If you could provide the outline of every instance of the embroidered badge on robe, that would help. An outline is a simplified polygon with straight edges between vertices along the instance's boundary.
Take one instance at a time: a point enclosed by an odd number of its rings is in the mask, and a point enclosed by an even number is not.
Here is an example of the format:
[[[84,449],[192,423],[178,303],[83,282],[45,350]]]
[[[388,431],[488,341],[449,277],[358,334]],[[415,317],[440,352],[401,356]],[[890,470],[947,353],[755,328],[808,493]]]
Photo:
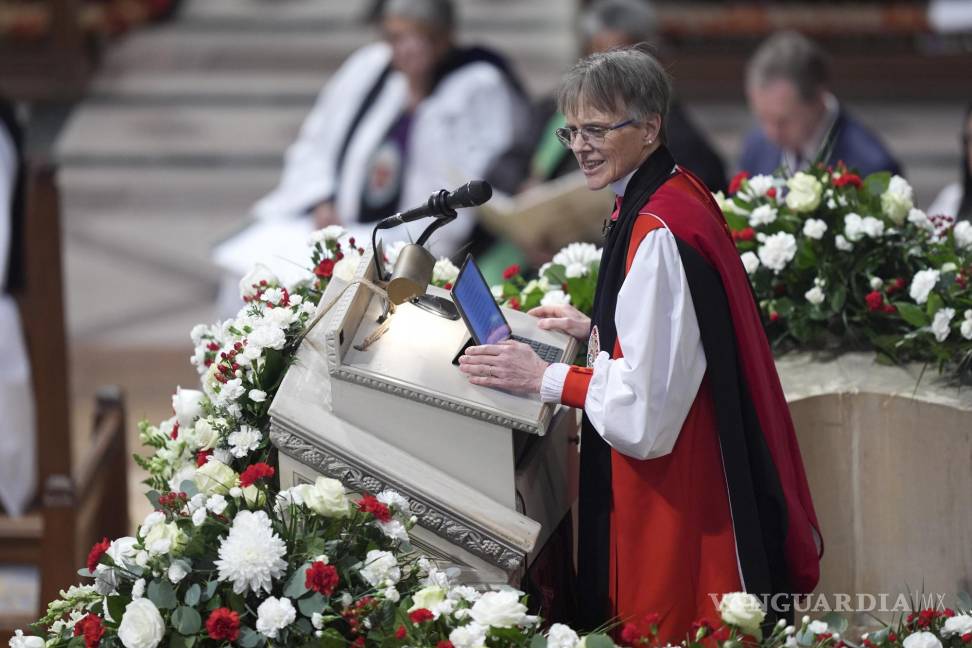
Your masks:
[[[593,367],[596,359],[600,352],[599,332],[596,325],[592,327],[592,328],[588,343],[587,360],[587,367]]]

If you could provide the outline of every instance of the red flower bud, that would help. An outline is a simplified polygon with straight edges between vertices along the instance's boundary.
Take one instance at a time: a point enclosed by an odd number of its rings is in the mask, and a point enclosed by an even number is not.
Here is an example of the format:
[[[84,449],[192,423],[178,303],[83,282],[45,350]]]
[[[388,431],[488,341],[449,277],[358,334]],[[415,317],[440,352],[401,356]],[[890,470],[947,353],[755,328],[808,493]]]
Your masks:
[[[520,266],[517,264],[512,264],[506,268],[503,272],[503,276],[504,280],[508,280],[520,274]]]

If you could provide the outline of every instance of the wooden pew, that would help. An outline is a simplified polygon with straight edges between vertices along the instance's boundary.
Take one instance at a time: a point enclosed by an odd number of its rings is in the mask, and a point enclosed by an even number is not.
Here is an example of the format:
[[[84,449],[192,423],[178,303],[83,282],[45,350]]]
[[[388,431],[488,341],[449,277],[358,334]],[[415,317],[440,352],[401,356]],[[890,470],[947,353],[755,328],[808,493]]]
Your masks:
[[[0,618],[0,643],[18,627],[24,629],[44,611],[47,602],[57,597],[59,591],[80,580],[76,571],[83,566],[91,545],[103,537],[114,538],[128,534],[127,452],[125,448],[125,414],[122,395],[118,388],[104,388],[98,392],[93,430],[83,453],[77,448],[71,433],[68,362],[63,300],[59,198],[54,165],[37,161],[28,166],[24,231],[26,287],[17,297],[28,347],[36,406],[39,504],[23,518],[0,518],[0,564],[33,564],[39,569],[41,583],[39,608],[32,618]]]

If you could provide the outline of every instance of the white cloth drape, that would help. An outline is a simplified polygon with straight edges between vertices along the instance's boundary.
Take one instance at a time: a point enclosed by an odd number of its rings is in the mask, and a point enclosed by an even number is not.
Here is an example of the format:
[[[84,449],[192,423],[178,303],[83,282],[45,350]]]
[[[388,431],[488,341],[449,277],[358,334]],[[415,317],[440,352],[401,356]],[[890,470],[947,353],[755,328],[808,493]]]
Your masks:
[[[0,502],[10,515],[20,515],[33,497],[36,478],[36,446],[34,416],[34,406],[29,363],[18,311],[14,299],[0,292]],[[4,128],[0,125],[0,287],[5,285],[11,242],[12,218],[10,213],[16,175],[17,156],[12,140]]]

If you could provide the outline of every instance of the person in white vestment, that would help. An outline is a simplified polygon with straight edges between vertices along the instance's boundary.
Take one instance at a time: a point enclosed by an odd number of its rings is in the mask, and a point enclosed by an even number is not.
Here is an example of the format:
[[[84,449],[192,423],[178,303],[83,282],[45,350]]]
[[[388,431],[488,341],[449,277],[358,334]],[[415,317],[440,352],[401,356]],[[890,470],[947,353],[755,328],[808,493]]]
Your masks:
[[[927,210],[928,216],[943,215],[951,216],[959,220],[972,220],[972,104],[966,110],[960,139],[962,153],[960,173],[961,180],[950,184],[942,189]]]
[[[19,238],[23,215],[22,142],[12,107],[0,98],[0,413],[0,509],[7,514],[16,516],[23,513],[33,497],[36,477],[36,444],[34,422],[34,405],[29,362],[17,305],[13,296],[23,280],[19,259],[22,242]]]
[[[253,206],[254,225],[216,248],[214,260],[234,278],[240,277],[257,261],[269,266],[286,284],[304,277],[307,235],[314,229],[338,224],[348,229],[360,246],[366,243],[376,220],[426,202],[432,192],[481,178],[494,159],[509,147],[526,123],[527,104],[518,83],[501,57],[485,48],[461,48],[453,42],[454,15],[450,0],[389,0],[384,8],[381,24],[384,39],[355,51],[329,81],[303,125],[298,138],[287,152],[279,186]],[[465,247],[476,226],[472,210],[460,210],[459,219],[435,233],[427,245],[436,256],[452,255]],[[430,221],[421,221],[382,233],[384,241],[416,239]],[[235,280],[223,282],[231,294],[236,294]]]

